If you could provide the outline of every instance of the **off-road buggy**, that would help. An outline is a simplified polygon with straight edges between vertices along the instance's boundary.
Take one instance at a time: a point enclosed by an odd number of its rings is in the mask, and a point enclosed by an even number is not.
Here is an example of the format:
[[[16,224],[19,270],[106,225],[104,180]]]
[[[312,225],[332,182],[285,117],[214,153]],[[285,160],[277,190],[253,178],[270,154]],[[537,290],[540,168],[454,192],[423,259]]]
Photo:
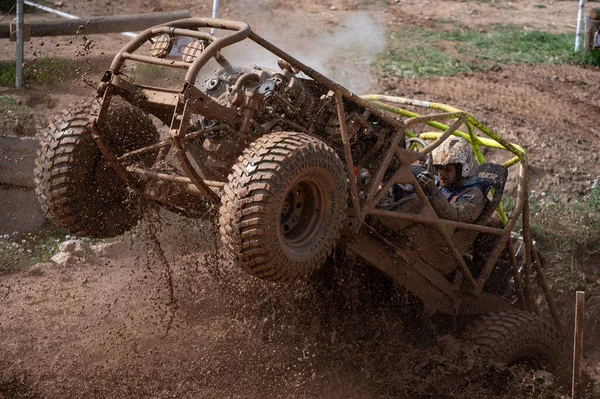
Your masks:
[[[221,240],[232,261],[252,275],[269,281],[290,282],[309,276],[323,264],[336,246],[364,260],[419,298],[428,312],[461,317],[480,316],[467,335],[494,359],[509,363],[526,359],[556,372],[569,358],[556,310],[529,232],[526,156],[523,149],[502,139],[463,111],[438,103],[375,95],[360,97],[296,59],[253,32],[247,23],[216,19],[193,18],[173,22],[144,31],[119,51],[101,81],[94,101],[68,109],[43,131],[35,172],[36,193],[48,217],[72,235],[91,237],[114,237],[136,225],[144,205],[150,202],[193,217],[203,215],[209,208],[218,209]],[[473,176],[489,200],[478,222],[470,224],[440,219],[414,176],[417,169],[428,166],[428,156],[452,134],[467,139],[481,164]],[[229,62],[249,45],[270,53],[272,68],[254,66],[238,67]],[[519,165],[517,194],[508,215],[501,205],[508,168]],[[539,315],[539,300],[545,298],[555,326],[546,323]],[[478,255],[475,242],[482,237],[493,238],[485,256]],[[434,110],[426,116],[401,108],[397,104]],[[496,163],[486,163],[481,149],[494,154]],[[522,234],[517,241],[513,234],[519,220]],[[532,283],[539,283],[541,295],[533,295]],[[495,227],[488,225],[493,213],[499,221]],[[169,73],[183,70],[185,77]]]

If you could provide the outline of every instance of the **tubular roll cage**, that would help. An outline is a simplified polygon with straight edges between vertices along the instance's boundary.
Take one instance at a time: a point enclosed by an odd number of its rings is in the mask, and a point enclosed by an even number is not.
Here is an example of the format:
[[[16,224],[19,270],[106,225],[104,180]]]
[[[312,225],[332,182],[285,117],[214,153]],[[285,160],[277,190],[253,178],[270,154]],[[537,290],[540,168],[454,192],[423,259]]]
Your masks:
[[[530,279],[533,265],[538,282],[542,288],[554,322],[561,332],[562,328],[548,285],[545,280],[538,255],[534,249],[529,227],[528,181],[526,172],[527,158],[524,150],[516,144],[507,142],[464,111],[443,104],[398,97],[378,95],[358,96],[306,65],[253,32],[247,23],[213,18],[190,18],[175,21],[145,30],[117,53],[98,90],[98,97],[102,97],[101,105],[94,108],[90,118],[92,136],[103,154],[121,178],[131,185],[130,173],[141,174],[151,178],[183,183],[189,192],[202,195],[214,205],[220,202],[218,193],[226,182],[207,181],[195,170],[182,145],[190,139],[225,126],[240,127],[236,111],[221,104],[194,86],[199,71],[213,57],[222,65],[230,65],[221,54],[222,49],[248,38],[286,62],[297,72],[302,72],[334,93],[346,168],[349,177],[350,207],[346,231],[350,231],[357,237],[361,235],[361,230],[370,230],[364,220],[369,216],[392,218],[426,224],[437,230],[446,243],[468,283],[469,293],[476,298],[482,295],[483,287],[504,247],[508,248],[520,306],[531,312],[540,313],[531,295]],[[413,174],[407,166],[429,154],[451,135],[463,137],[472,147],[480,164],[485,161],[480,146],[510,151],[515,156],[503,164],[507,168],[520,164],[517,201],[513,214],[510,219],[500,205],[497,211],[505,228],[497,228],[439,219]],[[169,138],[165,141],[117,156],[108,147],[97,127],[97,122],[108,108],[111,98],[115,93],[139,105],[166,106],[172,111]],[[354,161],[347,126],[344,101],[349,101],[365,109],[395,130],[365,196],[361,199],[354,171]],[[158,35],[167,33],[205,40],[210,43],[192,63],[134,54],[145,42]],[[173,68],[187,69],[182,91],[133,84],[121,77],[120,70],[126,60],[130,60]],[[498,235],[499,239],[479,277],[475,279],[451,239],[453,232],[458,229]],[[427,209],[419,215],[378,209],[377,205],[392,185],[398,182],[412,184],[421,201]],[[124,160],[159,149],[167,149],[173,147],[186,176],[155,172],[122,165]],[[522,220],[525,249],[525,264],[522,272],[518,270],[514,247],[510,239],[512,230],[520,216]],[[218,126],[186,134],[189,113],[198,113],[224,123]],[[433,141],[418,151],[407,150],[401,145],[410,136]],[[389,103],[431,108],[442,113],[422,115],[390,105]],[[393,177],[383,184],[384,176],[394,157],[404,167],[397,170]],[[424,124],[438,130],[416,135],[409,129],[416,124]],[[214,28],[227,32],[221,38],[198,28]],[[412,270],[439,287],[439,280],[419,270]],[[451,296],[456,311],[458,299],[445,288],[440,290]],[[486,137],[476,136],[475,129],[483,133]],[[390,114],[402,115],[403,120],[397,119]],[[468,132],[458,130],[464,123]],[[386,268],[374,265],[384,272],[389,272]],[[443,121],[454,121],[447,125]]]

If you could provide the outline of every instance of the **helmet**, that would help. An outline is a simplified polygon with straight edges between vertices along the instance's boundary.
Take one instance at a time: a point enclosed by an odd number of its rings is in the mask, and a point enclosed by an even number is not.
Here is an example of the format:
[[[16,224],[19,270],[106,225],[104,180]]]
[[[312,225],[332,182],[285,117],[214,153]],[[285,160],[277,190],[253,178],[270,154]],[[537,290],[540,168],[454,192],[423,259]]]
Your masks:
[[[461,177],[468,177],[477,165],[477,161],[468,142],[462,138],[454,136],[451,136],[438,147],[432,151],[433,164],[443,166],[453,164],[461,165]]]

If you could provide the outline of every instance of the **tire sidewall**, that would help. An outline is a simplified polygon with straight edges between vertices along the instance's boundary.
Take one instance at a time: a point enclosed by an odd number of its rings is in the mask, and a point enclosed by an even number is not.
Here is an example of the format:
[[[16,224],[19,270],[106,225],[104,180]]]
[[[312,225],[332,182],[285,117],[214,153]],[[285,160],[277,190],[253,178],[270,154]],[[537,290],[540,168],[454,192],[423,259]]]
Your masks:
[[[265,135],[251,144],[238,159],[229,176],[229,182],[222,201],[220,223],[221,239],[233,261],[251,275],[270,281],[289,282],[307,277],[320,267],[335,246],[339,237],[347,205],[347,182],[345,166],[332,148],[320,140],[302,133],[288,132],[278,132]],[[282,210],[288,194],[298,183],[316,186],[326,204],[320,212],[321,221],[317,221],[315,233],[285,238],[282,229]]]

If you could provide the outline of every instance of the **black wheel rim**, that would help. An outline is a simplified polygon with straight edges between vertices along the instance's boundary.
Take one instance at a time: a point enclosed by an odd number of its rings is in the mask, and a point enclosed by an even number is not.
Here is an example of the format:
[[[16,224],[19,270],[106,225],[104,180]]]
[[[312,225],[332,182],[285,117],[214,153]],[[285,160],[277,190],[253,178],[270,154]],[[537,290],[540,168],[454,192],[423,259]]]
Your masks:
[[[324,187],[320,182],[309,180],[305,180],[295,184],[287,194],[281,209],[280,230],[285,242],[290,250],[294,252],[303,247],[306,247],[319,233],[325,223],[324,218],[327,205],[327,196]]]

